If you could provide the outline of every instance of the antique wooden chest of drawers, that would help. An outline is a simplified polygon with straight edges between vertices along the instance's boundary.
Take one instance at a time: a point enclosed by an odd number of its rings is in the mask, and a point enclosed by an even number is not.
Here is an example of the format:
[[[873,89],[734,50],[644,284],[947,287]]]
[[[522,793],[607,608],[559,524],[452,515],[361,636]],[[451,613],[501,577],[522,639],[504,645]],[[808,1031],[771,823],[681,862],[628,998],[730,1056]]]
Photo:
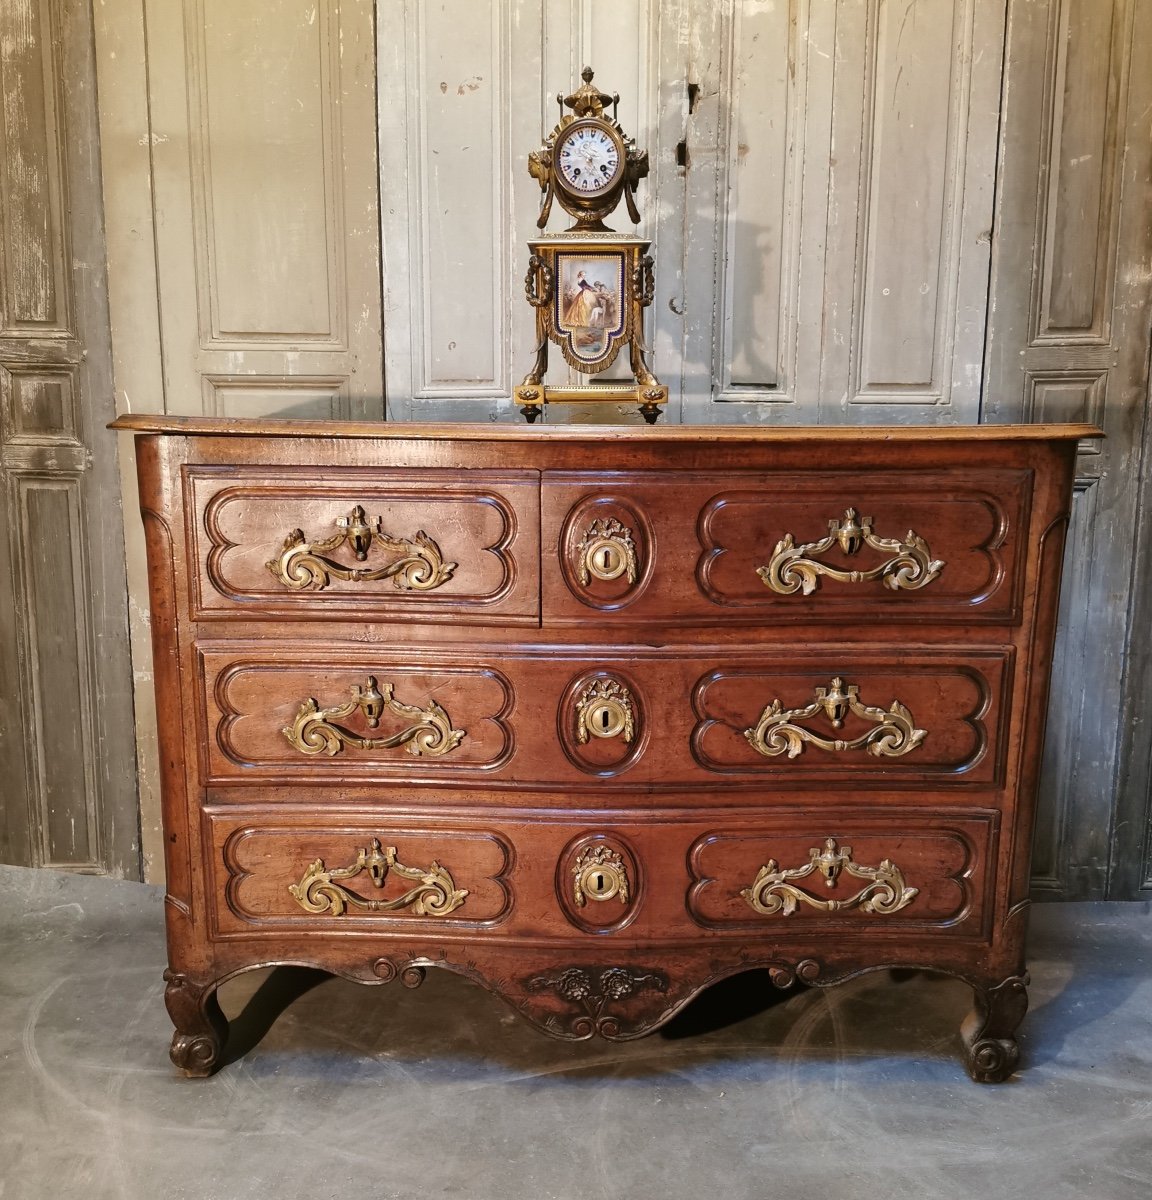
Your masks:
[[[149,567],[163,782],[172,1060],[191,1075],[216,1066],[226,1030],[213,994],[221,982],[249,968],[279,963],[310,964],[358,981],[419,983],[429,965],[449,968],[496,992],[543,1031],[562,1038],[633,1038],[656,1028],[714,980],[763,967],[777,985],[830,984],[879,967],[928,967],[966,979],[977,999],[962,1039],[973,1078],[999,1081],[1016,1065],[1015,1030],[1027,1007],[1024,953],[1030,848],[1064,537],[1080,426],[913,430],[400,426],[126,417],[116,427],[135,431]]]

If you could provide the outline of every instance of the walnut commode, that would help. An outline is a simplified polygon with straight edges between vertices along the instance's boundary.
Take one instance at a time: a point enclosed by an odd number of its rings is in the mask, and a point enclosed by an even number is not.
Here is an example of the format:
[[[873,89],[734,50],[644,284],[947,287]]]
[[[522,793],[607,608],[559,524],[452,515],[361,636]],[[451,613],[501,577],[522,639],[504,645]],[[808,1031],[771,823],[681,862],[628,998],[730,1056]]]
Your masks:
[[[430,966],[457,971],[496,993],[556,1038],[635,1038],[656,1029],[712,981],[764,967],[777,985],[829,984],[881,967],[929,967],[972,985],[977,1005],[962,1033],[969,1072],[981,1082],[1005,1079],[1018,1061],[1014,1032],[1027,1007],[1024,948],[1031,844],[1063,544],[1080,426],[859,430],[430,426],[123,417],[115,427],[134,432],[148,550],[163,784],[172,1060],[189,1074],[207,1075],[219,1062],[226,1029],[213,995],[224,979],[270,963],[310,964],[357,981],[419,983]]]

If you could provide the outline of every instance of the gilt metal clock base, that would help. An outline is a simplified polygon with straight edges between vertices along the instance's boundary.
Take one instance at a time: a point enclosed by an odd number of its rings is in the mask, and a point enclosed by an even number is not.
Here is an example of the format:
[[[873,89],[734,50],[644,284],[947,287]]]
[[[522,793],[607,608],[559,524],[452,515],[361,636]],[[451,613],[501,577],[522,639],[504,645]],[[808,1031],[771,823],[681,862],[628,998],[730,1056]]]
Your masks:
[[[526,383],[514,388],[514,399],[526,421],[531,425],[541,416],[544,406],[549,403],[584,403],[591,402],[636,403],[647,424],[655,424],[668,398],[668,387],[657,383],[606,385],[551,386],[540,383]]]

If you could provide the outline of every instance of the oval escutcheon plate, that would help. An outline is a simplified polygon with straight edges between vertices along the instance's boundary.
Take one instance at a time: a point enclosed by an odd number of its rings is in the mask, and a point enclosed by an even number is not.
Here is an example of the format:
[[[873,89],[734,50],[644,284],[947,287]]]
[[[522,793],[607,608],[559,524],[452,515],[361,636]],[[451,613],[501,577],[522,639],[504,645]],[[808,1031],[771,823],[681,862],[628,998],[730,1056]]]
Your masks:
[[[632,921],[640,903],[642,882],[638,857],[629,842],[616,834],[593,832],[580,835],[566,846],[558,861],[555,885],[559,903],[568,920],[578,928],[591,933],[613,932],[622,929]]]
[[[573,507],[565,520],[560,537],[559,555],[562,575],[568,588],[575,597],[591,608],[613,610],[629,605],[643,590],[648,580],[651,551],[651,535],[645,520],[633,506],[615,496],[587,496]]]

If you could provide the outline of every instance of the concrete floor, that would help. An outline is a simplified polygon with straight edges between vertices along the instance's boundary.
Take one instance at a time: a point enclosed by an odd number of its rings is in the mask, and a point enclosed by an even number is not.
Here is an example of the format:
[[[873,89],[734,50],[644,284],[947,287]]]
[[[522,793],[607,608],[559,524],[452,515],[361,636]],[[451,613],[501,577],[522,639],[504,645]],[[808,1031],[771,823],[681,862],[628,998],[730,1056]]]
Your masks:
[[[0,867],[0,1199],[135,1198],[194,1200],[344,1200],[581,1200],[786,1197],[790,1200],[1081,1197],[1146,1200],[1152,1181],[1152,908],[1147,905],[1048,905],[1035,910],[1031,959],[1033,1007],[1022,1028],[1022,1072],[1006,1085],[980,1087],[967,1080],[957,1052],[957,1029],[969,1003],[966,987],[920,974],[895,982],[884,972],[829,990],[779,994],[752,975],[714,989],[664,1032],[632,1044],[561,1044],[539,1035],[492,997],[455,976],[433,971],[422,989],[368,988],[298,970],[250,974],[220,990],[237,1045],[248,1052],[207,1082],[179,1078],[166,1057],[170,1028],[162,1001],[163,929],[160,892],[144,885]]]

